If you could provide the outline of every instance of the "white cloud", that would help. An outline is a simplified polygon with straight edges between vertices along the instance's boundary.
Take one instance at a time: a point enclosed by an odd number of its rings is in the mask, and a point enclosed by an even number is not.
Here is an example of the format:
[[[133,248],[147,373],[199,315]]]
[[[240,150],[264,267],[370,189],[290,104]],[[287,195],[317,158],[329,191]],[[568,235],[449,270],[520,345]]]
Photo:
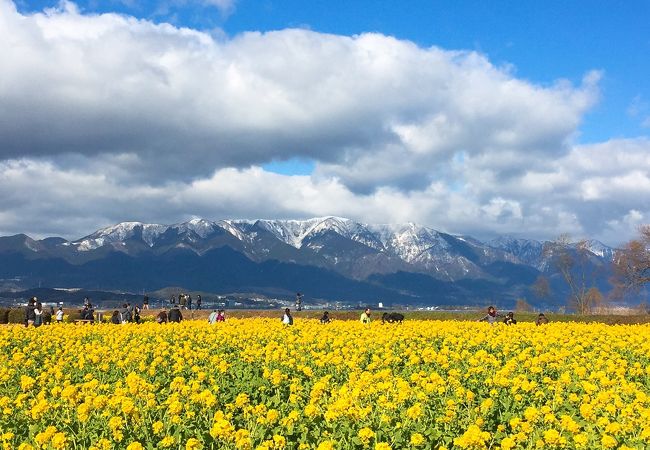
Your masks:
[[[351,37],[322,34],[306,30],[286,30],[262,34],[253,32],[220,41],[202,32],[110,14],[84,15],[71,6],[41,14],[21,15],[8,0],[0,0],[0,96],[0,131],[5,141],[0,154],[5,158],[72,153],[88,155],[133,153],[141,163],[139,170],[154,179],[164,176],[206,176],[217,167],[241,167],[294,157],[312,158],[320,162],[319,173],[340,178],[346,185],[368,191],[382,185],[398,186],[416,177],[425,185],[440,175],[430,167],[448,162],[458,150],[481,160],[502,157],[502,170],[513,170],[509,155],[561,154],[584,113],[597,98],[597,75],[589,74],[578,88],[562,82],[546,88],[516,79],[508,71],[495,67],[481,54],[422,47],[375,33]]]

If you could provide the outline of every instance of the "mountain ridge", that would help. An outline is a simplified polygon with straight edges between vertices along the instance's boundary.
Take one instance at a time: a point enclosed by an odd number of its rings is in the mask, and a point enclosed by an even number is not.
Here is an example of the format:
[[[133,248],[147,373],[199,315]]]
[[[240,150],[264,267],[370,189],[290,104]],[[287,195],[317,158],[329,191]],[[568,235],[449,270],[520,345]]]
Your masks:
[[[445,294],[440,297],[450,301],[473,301],[484,292],[496,293],[512,300],[517,296],[531,296],[528,286],[536,274],[554,277],[542,241],[504,236],[485,242],[469,236],[451,234],[413,223],[395,224],[366,224],[342,217],[328,216],[302,220],[216,220],[196,219],[169,225],[134,222],[123,222],[103,228],[73,241],[52,237],[36,240],[24,235],[0,237],[0,255],[21,258],[20,266],[25,273],[55,272],[59,266],[61,281],[83,280],[80,273],[100,284],[103,278],[112,280],[105,288],[131,288],[139,278],[164,283],[150,266],[164,267],[170,283],[203,283],[194,275],[211,276],[199,267],[209,261],[215,272],[226,274],[238,280],[242,289],[250,289],[250,279],[263,291],[286,291],[293,272],[308,274],[313,283],[319,277],[338,281],[341,286],[346,285],[359,297],[364,292],[385,297],[390,291],[400,301],[421,299],[424,303],[437,301],[425,286]],[[587,247],[595,264],[607,265],[615,253],[613,249],[597,241],[587,241]],[[102,264],[106,260],[129,266],[138,275],[134,279],[118,267]],[[238,263],[246,273],[242,276],[219,265],[220,256],[225,264]],[[168,267],[173,260],[187,261],[191,268],[181,267],[176,272]],[[265,270],[284,279],[276,287],[272,278],[258,275]],[[345,290],[320,288],[328,296],[347,295]],[[6,277],[27,276],[22,273],[12,273],[8,264],[3,271]],[[251,263],[243,264],[234,254],[240,255]],[[226,248],[231,251],[215,255],[214,251]],[[237,288],[237,283],[227,285],[229,291]],[[58,279],[50,274],[47,281],[54,282]],[[121,253],[129,258],[114,258]],[[221,283],[229,283],[224,274]],[[427,279],[408,274],[420,274]],[[350,284],[343,279],[362,284]]]

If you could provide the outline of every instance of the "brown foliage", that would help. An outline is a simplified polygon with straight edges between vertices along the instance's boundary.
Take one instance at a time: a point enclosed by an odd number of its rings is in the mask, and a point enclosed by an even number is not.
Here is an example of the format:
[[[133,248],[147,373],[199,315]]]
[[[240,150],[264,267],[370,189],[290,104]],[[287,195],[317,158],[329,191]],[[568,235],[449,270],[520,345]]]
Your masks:
[[[640,227],[639,232],[639,237],[626,243],[616,254],[614,265],[614,271],[613,284],[615,285],[617,293],[622,295],[627,292],[637,290],[650,281],[650,225],[645,225]]]
[[[593,256],[589,250],[588,242],[585,239],[571,245],[568,235],[563,235],[554,241],[549,242],[545,245],[544,252],[562,276],[568,287],[570,292],[568,302],[569,306],[573,308],[578,314],[589,314],[592,310],[594,297],[588,293],[592,290],[598,275],[596,267],[590,264],[590,260]]]
[[[529,304],[526,300],[522,298],[517,298],[515,306],[515,310],[518,312],[529,312],[534,311],[534,310],[533,306]]]
[[[536,297],[541,298],[546,298],[550,297],[551,293],[551,289],[550,284],[547,278],[541,275],[540,274],[532,286],[532,290]]]

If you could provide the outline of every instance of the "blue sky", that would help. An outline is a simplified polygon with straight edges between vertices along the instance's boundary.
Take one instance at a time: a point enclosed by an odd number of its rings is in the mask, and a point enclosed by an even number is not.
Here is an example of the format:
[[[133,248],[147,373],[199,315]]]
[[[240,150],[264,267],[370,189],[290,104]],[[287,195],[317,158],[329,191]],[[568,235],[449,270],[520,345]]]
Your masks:
[[[547,239],[565,233],[616,244],[634,235],[638,226],[650,220],[650,2],[522,1],[397,1],[103,0],[59,1],[0,0],[0,128],[0,192],[7,206],[0,216],[0,234],[24,232],[37,236],[56,234],[74,238],[118,221],[173,223],[192,218],[300,218],[334,215],[375,223],[414,221],[444,231],[487,237],[503,234]],[[18,189],[27,179],[29,195]]]

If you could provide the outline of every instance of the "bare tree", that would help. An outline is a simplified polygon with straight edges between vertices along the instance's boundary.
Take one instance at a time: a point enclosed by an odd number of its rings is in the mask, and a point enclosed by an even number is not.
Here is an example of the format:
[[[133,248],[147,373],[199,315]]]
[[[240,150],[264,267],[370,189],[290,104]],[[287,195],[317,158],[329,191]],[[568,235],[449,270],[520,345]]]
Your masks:
[[[546,243],[544,247],[544,254],[561,274],[569,289],[569,296],[568,303],[578,314],[588,314],[593,306],[594,295],[588,295],[590,289],[594,286],[597,274],[597,264],[592,263],[591,259],[594,255],[590,252],[587,240],[582,240],[574,244],[570,243],[568,235],[562,235],[558,239]]]
[[[516,301],[515,306],[515,310],[518,312],[531,312],[534,310],[533,306],[528,303],[525,298],[518,298]]]
[[[547,278],[542,275],[540,275],[533,284],[531,288],[535,296],[541,299],[549,298],[551,294],[551,289],[550,284]]]
[[[589,305],[590,311],[594,311],[597,313],[605,313],[607,310],[607,303],[605,298],[597,287],[591,287],[586,294],[586,303]]]
[[[644,225],[639,228],[639,237],[626,243],[621,249],[616,252],[614,263],[614,271],[613,282],[616,292],[620,294],[632,291],[637,291],[646,284],[650,282],[650,225]]]

